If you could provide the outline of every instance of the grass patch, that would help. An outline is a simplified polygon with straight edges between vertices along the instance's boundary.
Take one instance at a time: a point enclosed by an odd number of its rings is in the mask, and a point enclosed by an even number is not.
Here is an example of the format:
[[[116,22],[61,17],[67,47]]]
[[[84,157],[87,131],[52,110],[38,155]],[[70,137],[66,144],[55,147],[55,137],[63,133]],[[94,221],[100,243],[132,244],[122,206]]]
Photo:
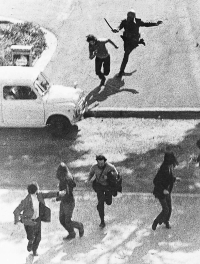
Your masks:
[[[43,32],[39,26],[29,22],[26,22],[22,23],[15,23],[17,24],[9,23],[4,23],[0,24],[0,42],[1,48],[0,65],[5,66],[9,66],[13,65],[12,62],[12,55],[11,46],[14,45],[32,45],[33,47],[32,57],[33,61],[37,58],[39,58],[47,46],[45,38],[45,32]]]

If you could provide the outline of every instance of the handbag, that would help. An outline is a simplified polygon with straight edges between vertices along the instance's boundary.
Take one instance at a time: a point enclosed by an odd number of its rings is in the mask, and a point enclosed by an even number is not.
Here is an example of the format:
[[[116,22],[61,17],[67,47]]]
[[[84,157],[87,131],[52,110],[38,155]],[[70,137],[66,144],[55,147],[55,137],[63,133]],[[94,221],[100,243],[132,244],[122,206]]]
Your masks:
[[[122,178],[121,174],[117,173],[119,174],[115,175],[114,174],[112,171],[108,172],[107,176],[107,178],[108,176],[107,181],[109,185],[109,189],[113,192],[113,196],[117,196],[117,192],[122,192]]]
[[[46,222],[50,222],[51,220],[51,212],[50,208],[49,208],[44,204],[40,202],[39,205],[39,214],[41,221]]]

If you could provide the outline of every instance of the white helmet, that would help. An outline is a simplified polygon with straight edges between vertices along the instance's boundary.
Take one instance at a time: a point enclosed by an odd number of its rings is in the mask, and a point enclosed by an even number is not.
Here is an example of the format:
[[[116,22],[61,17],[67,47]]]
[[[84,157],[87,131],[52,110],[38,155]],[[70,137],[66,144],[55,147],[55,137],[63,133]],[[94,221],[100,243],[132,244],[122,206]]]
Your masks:
[[[130,9],[127,14],[127,16],[130,12],[131,13],[136,15],[136,13],[134,9]]]

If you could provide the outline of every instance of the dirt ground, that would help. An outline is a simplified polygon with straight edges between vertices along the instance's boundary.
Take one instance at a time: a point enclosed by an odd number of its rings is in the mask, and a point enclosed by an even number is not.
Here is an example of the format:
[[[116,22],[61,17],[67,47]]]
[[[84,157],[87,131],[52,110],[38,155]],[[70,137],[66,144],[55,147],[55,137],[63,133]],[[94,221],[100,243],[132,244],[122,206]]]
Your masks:
[[[190,155],[198,152],[196,145],[196,140],[200,138],[199,125],[199,120],[176,120],[142,119],[126,118],[128,119],[103,119],[87,118],[79,123],[78,127],[75,126],[66,139],[53,139],[45,130],[39,129],[0,129],[0,143],[1,147],[0,158],[1,173],[0,186],[4,188],[25,188],[30,181],[37,180],[42,189],[52,189],[57,188],[57,181],[55,177],[56,168],[61,160],[68,164],[78,183],[78,188],[84,188],[86,187],[83,181],[87,177],[90,168],[95,162],[95,155],[101,153],[105,154],[109,162],[113,163],[123,176],[123,181],[124,191],[151,192],[153,187],[152,182],[156,172],[163,159],[163,152],[166,145],[170,144],[180,164],[175,171],[175,175],[181,177],[182,181],[176,185],[174,192],[185,192],[198,193],[200,185],[199,170],[194,164],[189,164]]]

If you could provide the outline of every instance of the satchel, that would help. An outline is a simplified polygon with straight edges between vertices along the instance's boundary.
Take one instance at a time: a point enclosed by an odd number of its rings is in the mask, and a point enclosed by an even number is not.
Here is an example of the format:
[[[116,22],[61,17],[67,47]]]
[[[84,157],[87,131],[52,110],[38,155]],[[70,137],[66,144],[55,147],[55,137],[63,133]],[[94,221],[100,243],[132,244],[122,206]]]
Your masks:
[[[51,220],[51,212],[50,208],[49,208],[44,204],[40,202],[39,205],[39,214],[41,221],[46,222],[50,222]]]
[[[113,196],[116,196],[117,194],[117,192],[122,192],[122,178],[121,174],[118,173],[117,176],[115,175],[114,174],[111,170],[109,173],[108,171],[107,178],[108,176],[107,181],[109,185],[109,189],[113,192]]]

